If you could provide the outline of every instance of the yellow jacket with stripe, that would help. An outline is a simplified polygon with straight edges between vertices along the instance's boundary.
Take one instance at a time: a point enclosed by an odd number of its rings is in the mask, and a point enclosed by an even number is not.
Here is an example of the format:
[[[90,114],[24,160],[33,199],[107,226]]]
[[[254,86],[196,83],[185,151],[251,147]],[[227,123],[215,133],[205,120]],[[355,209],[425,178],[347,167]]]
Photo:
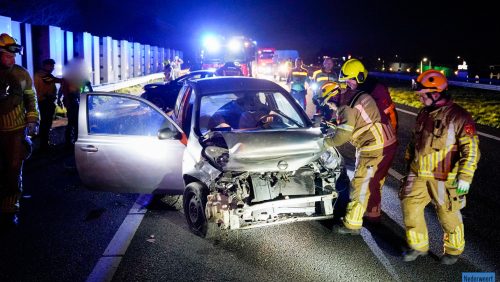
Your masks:
[[[407,147],[405,158],[409,163],[410,170],[418,176],[426,177],[444,181],[452,181],[458,178],[471,183],[475,171],[480,157],[479,142],[474,122],[470,114],[464,109],[451,101],[450,100],[447,104],[436,109],[428,107],[423,108],[418,114],[415,128],[413,133],[414,137]]]
[[[374,99],[367,93],[360,91],[348,91],[342,95],[340,106],[337,111],[337,129],[336,134],[332,137],[326,137],[325,142],[331,146],[339,146],[349,141],[355,146],[360,156],[377,156],[381,154],[384,148],[397,142],[396,135],[387,119],[382,119],[377,105]]]
[[[326,83],[327,82],[334,82],[338,81],[338,76],[333,70],[329,72],[327,72],[323,69],[320,69],[315,71],[312,76],[312,81],[317,83],[318,85],[318,89],[321,89],[322,85]]]
[[[309,79],[307,69],[306,69],[302,67],[297,67],[299,68],[293,68],[290,72],[288,78],[287,83],[291,83],[291,90],[302,91],[306,90],[305,83],[309,83]]]
[[[37,98],[32,85],[32,80],[28,72],[22,67],[18,65],[13,65],[13,67],[6,69],[0,69],[0,96],[3,96],[0,99],[0,132],[9,132],[21,129],[25,127],[28,122],[39,122],[39,113],[37,105]]]

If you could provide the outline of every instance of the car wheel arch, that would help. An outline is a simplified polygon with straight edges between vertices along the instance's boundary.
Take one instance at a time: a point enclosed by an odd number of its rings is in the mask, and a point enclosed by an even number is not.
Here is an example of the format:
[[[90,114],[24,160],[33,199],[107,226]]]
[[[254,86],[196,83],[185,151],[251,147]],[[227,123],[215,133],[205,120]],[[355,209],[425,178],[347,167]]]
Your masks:
[[[197,182],[205,186],[206,188],[206,185],[199,179],[191,175],[186,174],[183,176],[185,187],[186,187],[190,184],[194,182]],[[206,189],[208,189],[207,187]]]

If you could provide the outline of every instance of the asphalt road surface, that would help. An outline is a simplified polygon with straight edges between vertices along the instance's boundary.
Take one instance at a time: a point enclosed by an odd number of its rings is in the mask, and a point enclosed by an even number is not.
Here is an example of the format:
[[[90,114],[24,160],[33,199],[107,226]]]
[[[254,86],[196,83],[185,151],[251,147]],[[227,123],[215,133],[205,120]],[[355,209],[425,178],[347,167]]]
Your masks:
[[[304,222],[240,231],[227,232],[217,240],[202,239],[190,233],[179,205],[181,200],[171,197],[160,199],[146,195],[105,193],[89,191],[82,186],[75,168],[72,152],[57,146],[52,153],[34,155],[25,165],[24,186],[20,226],[14,230],[0,232],[0,281],[257,281],[460,281],[463,272],[495,272],[500,275],[500,230],[499,186],[496,175],[500,164],[496,156],[500,156],[500,141],[480,136],[480,148],[483,155],[468,200],[467,207],[463,210],[467,242],[465,252],[457,264],[450,266],[442,266],[438,260],[442,250],[442,232],[431,206],[426,211],[431,247],[431,254],[412,263],[401,262],[401,254],[405,247],[400,205],[397,195],[399,187],[398,177],[403,174],[402,151],[408,141],[410,129],[414,122],[413,109],[398,105],[400,112],[399,148],[392,175],[387,178],[383,193],[383,219],[381,225],[366,225],[361,236],[355,236],[332,234],[332,222]],[[347,160],[348,168],[352,169],[354,152],[347,144],[340,149]],[[53,142],[59,144],[63,126],[54,129]],[[486,128],[479,129],[494,136],[500,136],[498,131]]]

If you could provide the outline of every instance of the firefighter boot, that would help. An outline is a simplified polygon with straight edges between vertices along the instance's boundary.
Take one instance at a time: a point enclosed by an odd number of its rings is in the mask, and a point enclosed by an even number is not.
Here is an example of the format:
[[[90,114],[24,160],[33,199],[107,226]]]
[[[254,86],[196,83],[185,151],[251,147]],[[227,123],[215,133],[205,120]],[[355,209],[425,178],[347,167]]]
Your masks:
[[[416,260],[419,256],[426,256],[427,254],[427,252],[423,252],[412,249],[408,251],[406,251],[403,255],[403,261],[408,262]]]
[[[440,260],[441,264],[450,265],[455,264],[460,256],[456,255],[444,254],[441,258]]]
[[[334,226],[333,228],[333,232],[336,233],[344,235],[350,234],[351,235],[360,235],[361,231],[361,229],[350,229],[342,225],[340,226]]]

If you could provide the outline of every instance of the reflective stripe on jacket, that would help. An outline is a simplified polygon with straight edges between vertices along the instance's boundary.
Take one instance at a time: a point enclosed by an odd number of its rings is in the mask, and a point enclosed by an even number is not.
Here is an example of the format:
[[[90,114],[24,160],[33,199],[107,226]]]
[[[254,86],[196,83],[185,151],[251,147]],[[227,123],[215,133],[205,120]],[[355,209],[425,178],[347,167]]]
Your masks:
[[[291,82],[291,90],[302,91],[306,89],[305,87],[305,83],[309,81],[308,74],[306,69],[302,67],[298,67],[300,68],[295,68],[291,70],[288,78],[287,82]]]
[[[379,109],[373,98],[368,93],[351,91],[343,95],[352,97],[347,105],[345,104],[340,106],[337,113],[337,121],[338,125],[336,134],[332,137],[326,139],[327,145],[339,146],[349,141],[355,146],[360,154],[365,156],[374,155],[378,155],[383,148],[393,144],[397,142],[396,135],[388,121],[383,123]]]
[[[444,181],[449,180],[453,180],[457,178],[471,183],[475,171],[480,157],[479,142],[474,122],[470,114],[465,110],[451,101],[447,104],[437,109],[424,108],[419,112],[414,132],[414,137],[408,146],[406,154],[406,158],[410,163],[410,170],[419,176],[438,179]]]
[[[9,93],[6,98],[0,100],[0,132],[14,131],[25,127],[27,122],[39,122],[39,114],[36,95],[32,87],[32,80],[28,72],[22,67],[18,65],[15,65],[8,70],[2,70],[0,73],[1,78],[6,85],[6,91]]]
[[[318,89],[321,89],[322,85],[323,85],[327,82],[334,82],[338,81],[338,75],[333,71],[327,72],[322,69],[314,72],[312,77],[312,81],[317,83],[318,85]]]
[[[36,72],[34,78],[34,83],[37,95],[37,98],[39,102],[43,101],[47,98],[51,99],[55,99],[57,95],[57,89],[55,83],[59,83],[59,79],[55,77],[50,73],[42,69]]]

